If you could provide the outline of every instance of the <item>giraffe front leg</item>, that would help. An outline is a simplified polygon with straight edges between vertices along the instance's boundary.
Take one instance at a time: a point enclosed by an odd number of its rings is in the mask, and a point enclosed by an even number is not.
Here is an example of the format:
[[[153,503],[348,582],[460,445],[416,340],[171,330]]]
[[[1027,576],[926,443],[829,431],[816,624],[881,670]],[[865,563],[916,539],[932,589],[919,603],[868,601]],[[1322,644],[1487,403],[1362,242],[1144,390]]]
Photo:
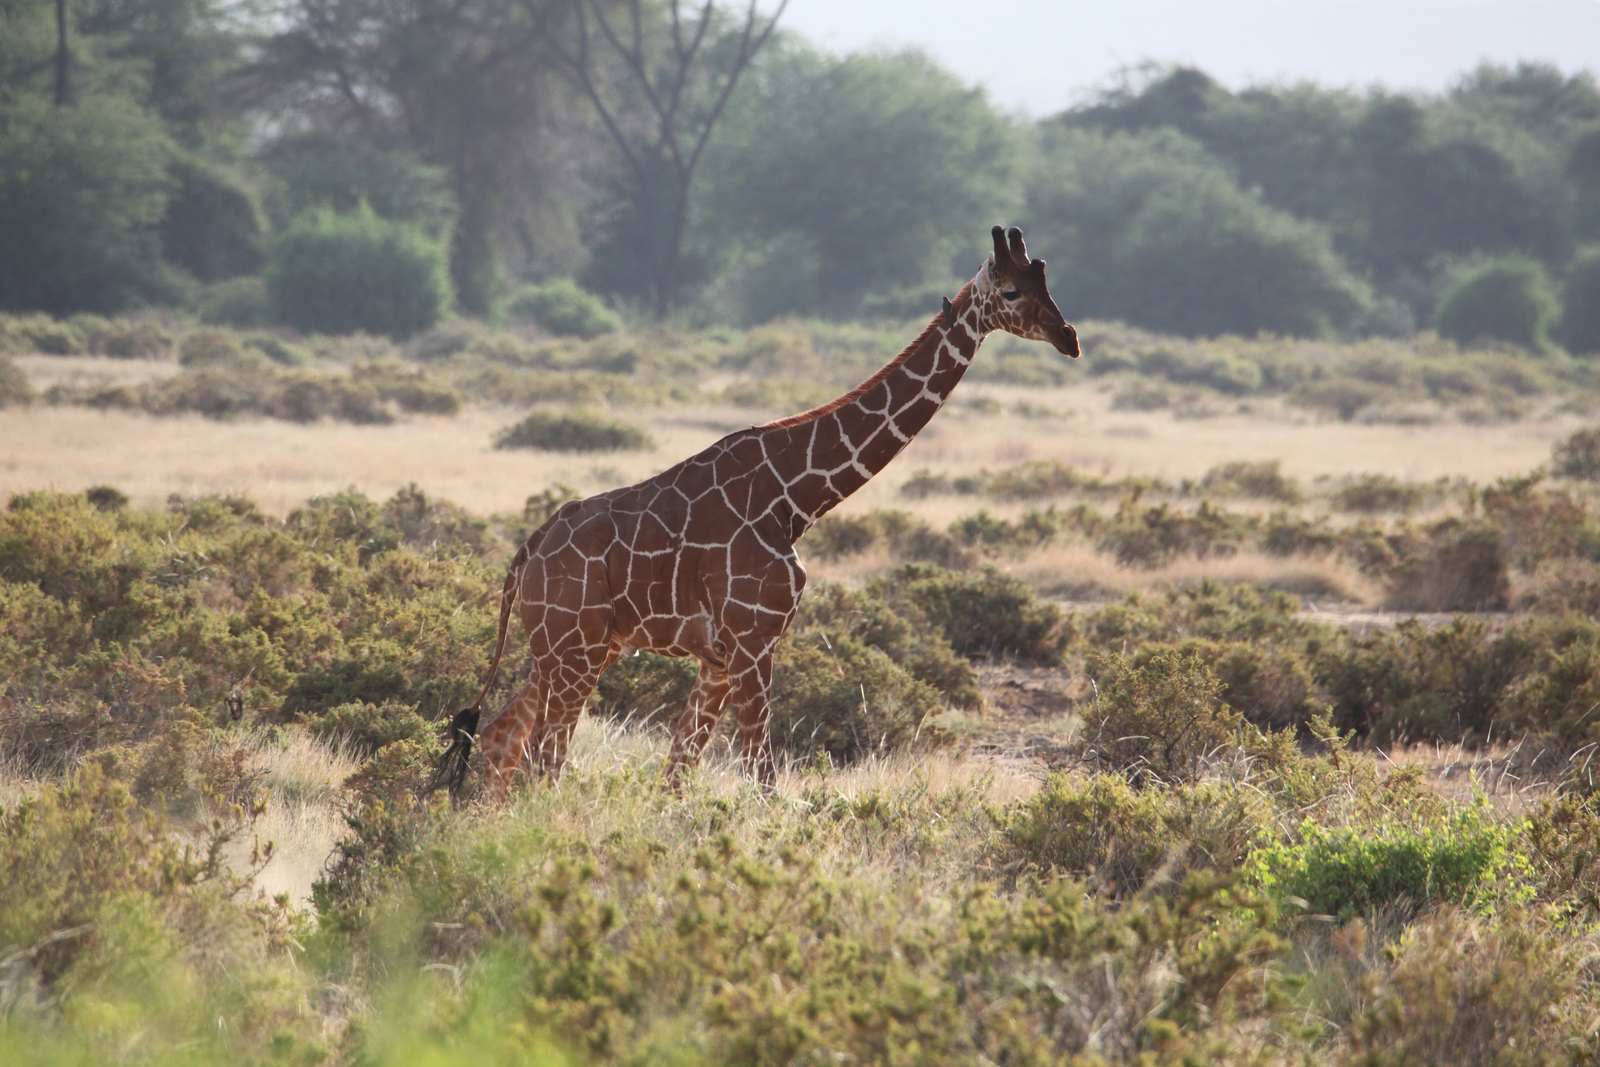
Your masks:
[[[690,694],[687,705],[675,729],[666,774],[667,786],[675,793],[681,792],[683,775],[687,767],[696,763],[720,719],[730,691],[730,682],[728,673],[703,662]]]
[[[739,731],[740,743],[740,761],[743,769],[760,783],[767,793],[775,792],[776,785],[775,765],[769,727],[772,668],[772,647],[770,643],[756,655],[749,657],[736,657],[734,667],[730,672],[730,696]]]

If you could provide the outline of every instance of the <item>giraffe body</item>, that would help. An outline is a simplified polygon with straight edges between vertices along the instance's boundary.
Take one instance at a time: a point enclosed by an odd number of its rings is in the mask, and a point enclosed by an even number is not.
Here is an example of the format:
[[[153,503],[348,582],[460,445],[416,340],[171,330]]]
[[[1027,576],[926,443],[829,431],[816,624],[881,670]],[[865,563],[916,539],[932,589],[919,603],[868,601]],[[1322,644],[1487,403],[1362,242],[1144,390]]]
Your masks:
[[[503,650],[510,607],[517,606],[534,657],[530,677],[506,709],[484,730],[482,742],[491,796],[499,798],[524,761],[551,778],[559,775],[573,728],[601,673],[620,656],[638,650],[697,658],[701,668],[674,734],[667,776],[675,785],[685,767],[695,762],[725,709],[734,710],[745,768],[769,788],[776,778],[767,726],[773,648],[793,619],[807,576],[793,545],[814,522],[885,467],[931,419],[963,376],[984,336],[996,328],[1053,343],[1062,353],[1077,356],[1077,338],[1047,293],[1042,260],[1028,261],[1019,230],[994,229],[996,252],[911,345],[856,389],[812,411],[737,432],[648,480],[564,505],[519,551],[508,575],[490,685]],[[456,746],[459,779],[483,695],[456,719],[468,747]]]

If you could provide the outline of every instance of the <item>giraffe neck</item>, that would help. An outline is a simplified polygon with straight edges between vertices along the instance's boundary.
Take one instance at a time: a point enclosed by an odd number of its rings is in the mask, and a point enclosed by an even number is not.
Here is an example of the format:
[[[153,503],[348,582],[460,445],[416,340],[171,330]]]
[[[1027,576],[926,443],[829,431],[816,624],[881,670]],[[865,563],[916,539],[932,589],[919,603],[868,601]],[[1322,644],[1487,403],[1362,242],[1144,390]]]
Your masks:
[[[982,307],[994,294],[987,266],[952,300],[950,314],[938,314],[915,341],[866,381],[834,401],[810,411],[755,428],[766,440],[767,460],[786,487],[786,497],[796,513],[796,536],[887,466],[930,421],[962,379],[984,337]]]

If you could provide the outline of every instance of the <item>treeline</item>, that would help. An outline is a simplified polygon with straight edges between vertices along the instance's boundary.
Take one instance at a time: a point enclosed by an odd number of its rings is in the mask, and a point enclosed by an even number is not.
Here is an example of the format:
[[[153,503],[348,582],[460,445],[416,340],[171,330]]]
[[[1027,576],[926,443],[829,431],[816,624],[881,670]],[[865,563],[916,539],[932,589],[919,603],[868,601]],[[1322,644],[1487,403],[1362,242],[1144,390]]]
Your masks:
[[[1600,91],[1593,76],[1536,64],[1480,67],[1437,96],[1268,83],[1233,92],[1194,69],[1147,66],[1060,115],[1023,122],[917,53],[832,55],[781,29],[771,11],[735,7],[689,12],[640,0],[291,1],[268,14],[214,0],[19,0],[0,11],[0,309],[67,314],[153,304],[185,308],[219,324],[410,335],[453,311],[483,318],[556,304],[550,319],[600,321],[572,280],[625,314],[750,325],[783,315],[902,318],[925,313],[970,272],[992,221],[1018,221],[1051,262],[1053,287],[1068,313],[1182,334],[1405,335],[1432,326],[1448,337],[1600,351]]]

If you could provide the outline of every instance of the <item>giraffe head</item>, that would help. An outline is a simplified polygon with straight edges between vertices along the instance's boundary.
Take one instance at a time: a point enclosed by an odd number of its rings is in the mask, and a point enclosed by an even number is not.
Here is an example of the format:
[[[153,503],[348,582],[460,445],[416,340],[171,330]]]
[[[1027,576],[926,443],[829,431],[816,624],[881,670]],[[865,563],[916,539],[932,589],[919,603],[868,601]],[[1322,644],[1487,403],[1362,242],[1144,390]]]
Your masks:
[[[1045,260],[1029,259],[1021,230],[1013,226],[1009,231],[998,225],[993,228],[994,252],[988,263],[988,276],[994,287],[982,302],[979,325],[986,331],[1003,330],[1022,337],[1051,343],[1062,354],[1077,358],[1080,352],[1076,329],[1067,322],[1048,291],[1045,274]]]

